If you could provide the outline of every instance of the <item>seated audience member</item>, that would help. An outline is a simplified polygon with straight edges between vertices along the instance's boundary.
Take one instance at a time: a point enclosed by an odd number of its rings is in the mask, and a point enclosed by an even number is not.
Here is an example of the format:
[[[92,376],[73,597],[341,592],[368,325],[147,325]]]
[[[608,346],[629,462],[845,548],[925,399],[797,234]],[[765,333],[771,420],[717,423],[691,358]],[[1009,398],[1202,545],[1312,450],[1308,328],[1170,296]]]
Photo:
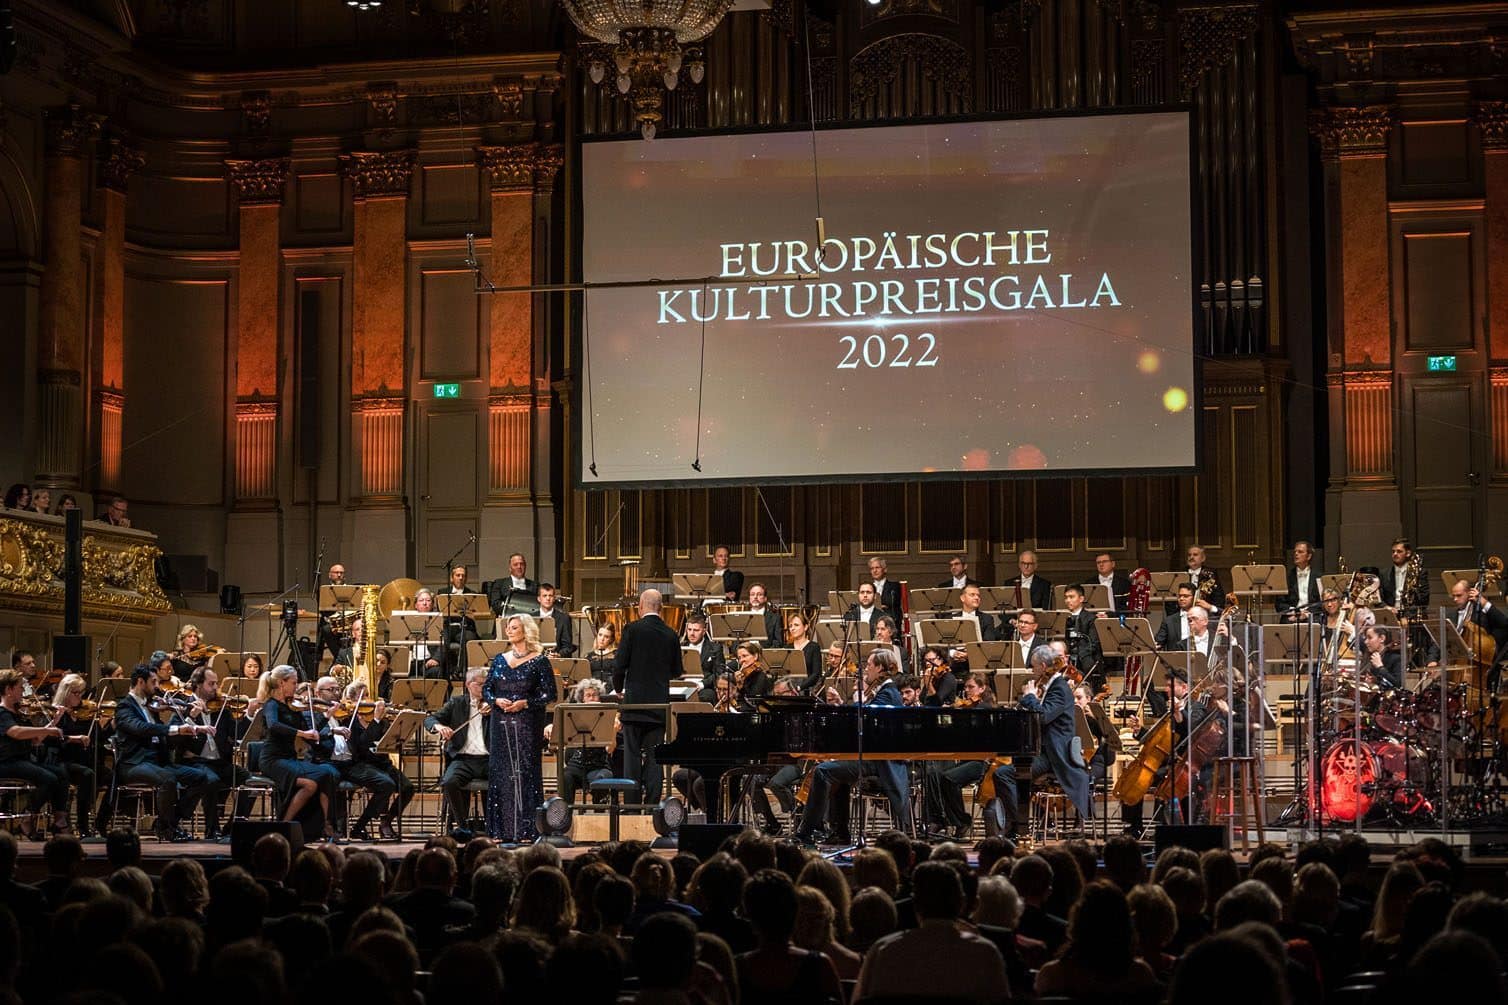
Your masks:
[[[822,952],[797,948],[791,942],[796,926],[798,901],[795,888],[789,877],[779,871],[766,869],[750,878],[743,891],[743,913],[754,928],[757,948],[737,958],[740,1003],[751,1005],[762,1002],[820,1002],[841,997],[841,985],[833,964]]]
[[[1132,917],[1125,894],[1108,881],[1088,884],[1072,910],[1069,922],[1068,940],[1059,956],[1042,967],[1038,974],[1035,989],[1038,995],[1099,996],[1115,998],[1132,997],[1155,989],[1157,982],[1153,969],[1136,957]]]
[[[997,1002],[1011,995],[1002,954],[989,940],[958,925],[964,906],[964,890],[956,871],[946,863],[923,862],[913,871],[913,901],[919,927],[910,931],[895,933],[878,941],[866,954],[853,997],[858,1000],[877,995],[929,995],[966,1001]],[[946,966],[918,966],[921,960],[947,961]]]

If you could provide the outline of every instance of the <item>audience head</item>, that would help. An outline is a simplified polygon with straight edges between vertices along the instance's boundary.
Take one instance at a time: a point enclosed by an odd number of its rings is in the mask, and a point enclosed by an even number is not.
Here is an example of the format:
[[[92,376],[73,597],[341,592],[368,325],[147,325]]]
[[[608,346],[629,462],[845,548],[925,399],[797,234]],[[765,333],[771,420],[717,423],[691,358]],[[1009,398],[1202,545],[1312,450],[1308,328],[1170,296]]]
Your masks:
[[[742,896],[743,913],[753,927],[760,942],[765,945],[780,945],[790,941],[796,922],[797,898],[794,886],[788,876],[777,870],[766,869],[755,874],[745,885]]]
[[[1255,921],[1275,927],[1281,922],[1282,906],[1278,898],[1267,885],[1257,880],[1247,880],[1240,883],[1222,897],[1216,906],[1213,920],[1215,931],[1226,931],[1246,922]]]
[[[1173,976],[1167,999],[1168,1005],[1204,1005],[1211,1000],[1212,989],[1217,989],[1221,1005],[1287,1005],[1289,996],[1282,967],[1254,940],[1232,933],[1225,933],[1201,940],[1186,953]]]
[[[285,880],[291,865],[291,847],[288,841],[283,835],[276,833],[267,833],[258,838],[253,847],[251,857],[251,866],[252,874],[256,879],[281,883]]]
[[[851,876],[854,888],[876,887],[892,898],[897,895],[900,887],[900,876],[895,857],[883,848],[873,847],[859,850],[852,859]]]
[[[977,900],[973,920],[978,924],[1010,929],[1014,929],[1018,923],[1024,906],[1015,888],[1005,876],[989,875],[978,879]]]
[[[632,943],[632,960],[642,988],[659,991],[678,990],[685,988],[694,967],[696,950],[696,929],[690,920],[680,914],[661,912],[649,916],[639,928]],[[751,882],[751,886],[759,879],[757,875]]]
[[[1127,902],[1131,915],[1137,955],[1154,960],[1172,940],[1177,931],[1178,923],[1178,913],[1172,898],[1164,888],[1147,883],[1136,885],[1127,895]]]
[[[552,942],[564,937],[576,923],[576,915],[569,882],[561,870],[551,866],[540,866],[524,876],[514,905],[512,923],[515,928],[527,929]]]
[[[945,863],[928,861],[919,864],[913,872],[913,907],[919,921],[935,920],[952,921],[960,917],[964,909],[965,900],[963,887],[957,871]]]
[[[885,891],[873,886],[857,889],[850,906],[850,919],[851,931],[849,947],[860,952],[866,950],[875,942],[894,931],[898,923],[898,914],[893,898]]]
[[[549,987],[561,990],[566,1001],[583,1005],[615,1005],[625,976],[625,963],[622,952],[616,941],[602,934],[577,932],[564,938],[551,955],[546,966],[546,980]]]

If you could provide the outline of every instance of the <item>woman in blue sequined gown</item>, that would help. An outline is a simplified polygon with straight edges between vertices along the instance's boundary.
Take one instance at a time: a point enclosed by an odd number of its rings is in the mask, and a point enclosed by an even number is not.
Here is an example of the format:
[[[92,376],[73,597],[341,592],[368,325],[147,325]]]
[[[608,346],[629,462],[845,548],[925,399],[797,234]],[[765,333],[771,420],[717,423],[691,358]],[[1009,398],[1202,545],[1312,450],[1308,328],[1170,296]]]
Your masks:
[[[536,621],[528,615],[513,615],[507,620],[505,632],[510,648],[494,657],[483,690],[483,700],[492,704],[499,714],[489,715],[491,735],[486,821],[489,836],[505,842],[530,842],[536,837],[535,814],[543,799],[540,739],[547,704],[555,698],[556,687],[553,668],[539,641]]]

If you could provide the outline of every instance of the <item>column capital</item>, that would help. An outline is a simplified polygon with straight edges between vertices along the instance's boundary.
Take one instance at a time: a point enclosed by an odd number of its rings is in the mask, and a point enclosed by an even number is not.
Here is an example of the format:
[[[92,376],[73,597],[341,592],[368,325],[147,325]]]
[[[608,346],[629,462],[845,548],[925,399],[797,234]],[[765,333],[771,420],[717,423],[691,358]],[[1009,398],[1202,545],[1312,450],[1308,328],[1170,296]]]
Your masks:
[[[1471,119],[1479,129],[1484,150],[1493,151],[1508,150],[1508,101],[1494,100],[1474,101],[1471,111]]]
[[[553,187],[554,181],[563,162],[563,147],[558,144],[531,143],[491,146],[476,147],[478,165],[487,177],[490,187],[494,191],[525,191],[535,189],[549,190]]]
[[[145,162],[144,154],[139,149],[129,145],[118,137],[113,137],[105,141],[99,161],[99,180],[101,187],[125,194],[131,176],[141,170]]]
[[[355,151],[341,156],[340,161],[343,174],[352,181],[356,198],[408,196],[416,152],[412,149],[381,152]]]
[[[46,150],[49,155],[68,157],[78,157],[82,154],[85,142],[99,131],[100,121],[97,116],[84,113],[77,103],[46,110]]]
[[[227,177],[240,205],[280,205],[283,198],[283,191],[290,168],[290,160],[286,158],[269,158],[253,160],[229,159],[225,161]]]
[[[1323,160],[1334,161],[1342,159],[1382,157],[1386,156],[1389,134],[1396,120],[1396,111],[1393,105],[1373,105],[1356,107],[1335,107],[1311,112],[1309,127],[1311,132],[1319,139]]]

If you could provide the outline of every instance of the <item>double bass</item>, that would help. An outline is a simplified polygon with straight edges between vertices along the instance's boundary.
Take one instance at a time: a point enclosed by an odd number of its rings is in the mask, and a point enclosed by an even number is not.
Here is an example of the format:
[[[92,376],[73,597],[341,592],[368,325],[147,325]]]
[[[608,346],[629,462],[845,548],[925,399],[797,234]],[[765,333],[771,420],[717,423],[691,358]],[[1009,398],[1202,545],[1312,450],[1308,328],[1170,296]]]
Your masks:
[[[1489,674],[1498,657],[1496,640],[1487,628],[1477,622],[1477,615],[1480,609],[1480,599],[1470,601],[1470,613],[1464,622],[1460,635],[1472,654],[1472,664],[1470,674],[1472,684],[1486,693]],[[1500,557],[1494,556],[1485,560],[1478,566],[1479,577],[1473,588],[1479,598],[1500,581],[1504,568],[1504,562]]]

